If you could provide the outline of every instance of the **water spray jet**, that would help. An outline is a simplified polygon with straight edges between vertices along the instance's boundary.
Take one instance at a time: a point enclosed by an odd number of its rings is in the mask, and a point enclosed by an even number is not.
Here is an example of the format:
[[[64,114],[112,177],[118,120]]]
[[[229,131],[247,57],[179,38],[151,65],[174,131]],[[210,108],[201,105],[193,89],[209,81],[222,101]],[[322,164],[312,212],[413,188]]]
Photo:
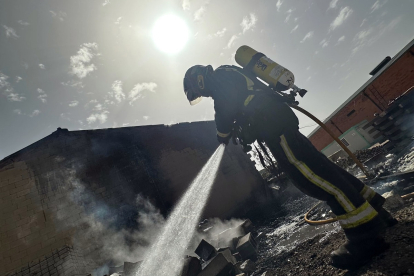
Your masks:
[[[170,215],[165,225],[156,241],[151,248],[145,259],[136,273],[137,276],[151,276],[155,275],[162,276],[178,275],[182,268],[183,258],[194,234],[200,218],[209,197],[210,192],[216,177],[219,166],[221,162],[225,147],[225,145],[220,145],[210,158],[191,184]]]

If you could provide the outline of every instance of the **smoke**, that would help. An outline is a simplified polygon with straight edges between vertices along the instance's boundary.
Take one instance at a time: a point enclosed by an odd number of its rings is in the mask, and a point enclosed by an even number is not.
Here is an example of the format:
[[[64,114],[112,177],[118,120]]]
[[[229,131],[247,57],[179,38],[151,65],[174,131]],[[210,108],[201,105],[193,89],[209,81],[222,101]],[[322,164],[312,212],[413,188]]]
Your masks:
[[[58,171],[59,179],[66,179],[60,186],[60,193],[66,196],[59,199],[59,204],[54,215],[56,231],[60,233],[71,233],[71,242],[75,250],[82,253],[84,259],[90,266],[88,272],[95,276],[101,276],[108,273],[108,267],[120,266],[125,262],[137,262],[143,260],[162,229],[166,221],[160,211],[147,199],[140,195],[136,197],[133,208],[135,212],[122,213],[119,207],[110,206],[90,187],[76,177],[76,172],[79,168],[74,169],[66,169]],[[221,220],[217,218],[212,218],[198,228],[187,250],[187,254],[194,255],[194,251],[202,239],[214,243],[218,234],[228,229],[239,225],[245,220],[239,219]],[[135,226],[133,230],[124,226],[125,218],[121,217],[126,215],[135,220]],[[77,219],[72,219],[76,213]]]
[[[112,207],[103,200],[83,184],[75,175],[75,170],[67,170],[60,173],[65,175],[65,184],[63,187],[65,197],[62,197],[55,213],[55,225],[57,232],[73,232],[71,241],[74,247],[78,252],[82,252],[84,258],[95,265],[95,269],[104,265],[115,266],[121,265],[125,262],[136,262],[143,259],[147,249],[156,237],[160,229],[166,221],[157,208],[146,199],[139,194],[136,198],[134,206],[136,213],[132,212],[126,213],[131,216],[129,219],[135,219],[137,227],[132,230],[119,223],[125,220],[121,217],[120,208]],[[97,276],[101,274],[99,269],[94,272]]]

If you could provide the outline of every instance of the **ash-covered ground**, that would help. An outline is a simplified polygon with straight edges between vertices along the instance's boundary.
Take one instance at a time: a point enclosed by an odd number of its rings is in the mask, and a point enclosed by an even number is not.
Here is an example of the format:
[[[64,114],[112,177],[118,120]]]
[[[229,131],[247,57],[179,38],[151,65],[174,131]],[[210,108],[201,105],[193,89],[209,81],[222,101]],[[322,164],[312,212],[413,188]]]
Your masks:
[[[393,214],[400,224],[386,230],[384,237],[391,245],[390,249],[384,253],[376,257],[370,262],[358,270],[352,271],[340,270],[329,265],[330,257],[330,253],[346,241],[342,231],[338,231],[324,232],[299,244],[295,247],[289,250],[279,253],[277,246],[278,243],[277,238],[272,236],[263,239],[258,243],[260,247],[256,270],[252,275],[262,275],[265,271],[273,272],[277,275],[414,275],[414,205],[413,200],[406,202],[403,208]],[[266,229],[266,227],[258,227],[258,229]]]
[[[311,226],[304,222],[303,215],[318,201],[302,194],[293,188],[289,188],[283,196],[285,203],[267,210],[255,222],[255,229],[258,234],[262,233],[259,240],[258,255],[256,262],[256,271],[249,275],[261,275],[267,271],[275,273],[274,275],[414,275],[414,199],[405,200],[399,207],[390,210],[399,221],[399,224],[386,230],[385,238],[391,245],[391,249],[379,256],[363,267],[355,271],[339,270],[329,265],[331,252],[346,241],[338,223],[334,223],[320,226]],[[392,191],[398,195],[403,195],[414,191],[414,179],[406,178],[388,179],[383,177],[392,174],[414,170],[414,144],[410,144],[402,154],[390,154],[386,152],[380,152],[384,156],[372,167],[376,174],[375,179],[370,182],[373,188],[381,194]],[[318,219],[329,218],[329,208],[321,206]],[[356,172],[352,167],[344,167],[350,171]]]

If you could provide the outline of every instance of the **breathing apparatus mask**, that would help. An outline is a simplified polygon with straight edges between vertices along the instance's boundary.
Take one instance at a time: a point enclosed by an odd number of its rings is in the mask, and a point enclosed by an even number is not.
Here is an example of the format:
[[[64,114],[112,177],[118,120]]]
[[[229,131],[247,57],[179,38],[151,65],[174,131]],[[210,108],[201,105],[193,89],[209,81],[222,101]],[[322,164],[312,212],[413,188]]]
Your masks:
[[[202,97],[207,97],[211,96],[205,84],[207,76],[213,72],[213,68],[211,65],[205,66],[199,65],[195,65],[188,69],[186,73],[183,81],[184,91],[188,100],[192,106],[198,103],[202,100]]]

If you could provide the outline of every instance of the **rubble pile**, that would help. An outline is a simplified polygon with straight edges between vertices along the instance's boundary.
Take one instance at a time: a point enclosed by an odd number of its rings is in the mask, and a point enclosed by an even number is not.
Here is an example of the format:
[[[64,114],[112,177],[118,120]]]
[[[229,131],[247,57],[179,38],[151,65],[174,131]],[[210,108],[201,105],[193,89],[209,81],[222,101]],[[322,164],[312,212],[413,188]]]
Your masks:
[[[248,219],[236,227],[227,229],[218,234],[212,239],[208,241],[202,239],[195,251],[196,256],[186,256],[183,260],[183,267],[180,276],[219,276],[223,275],[230,276],[248,276],[255,271],[256,267],[255,260],[257,260],[257,240],[263,236],[253,232],[253,226],[251,221]],[[109,275],[114,276],[134,276],[142,261],[135,263],[131,263],[125,262],[123,266],[113,267],[109,268]],[[209,227],[208,223],[204,222],[199,225],[200,230],[204,232],[211,230],[214,227]]]
[[[386,151],[382,145],[375,147],[369,149],[359,150],[354,153],[358,160],[362,163],[364,163],[378,156],[383,155],[387,152]],[[355,163],[352,159],[352,158],[348,156],[349,157],[343,158],[339,158],[335,163],[342,168],[346,170],[348,170],[351,168],[355,167]]]
[[[253,228],[252,222],[248,219],[236,227],[227,229],[219,234],[213,239],[209,241],[201,240],[195,252],[199,258],[199,271],[186,271],[184,266],[181,276],[201,276],[236,275],[243,275],[247,276],[254,271],[256,267],[254,262],[257,258],[257,247],[256,234],[252,232]],[[195,257],[190,257],[188,258],[196,259]],[[206,230],[210,230],[208,227]]]

